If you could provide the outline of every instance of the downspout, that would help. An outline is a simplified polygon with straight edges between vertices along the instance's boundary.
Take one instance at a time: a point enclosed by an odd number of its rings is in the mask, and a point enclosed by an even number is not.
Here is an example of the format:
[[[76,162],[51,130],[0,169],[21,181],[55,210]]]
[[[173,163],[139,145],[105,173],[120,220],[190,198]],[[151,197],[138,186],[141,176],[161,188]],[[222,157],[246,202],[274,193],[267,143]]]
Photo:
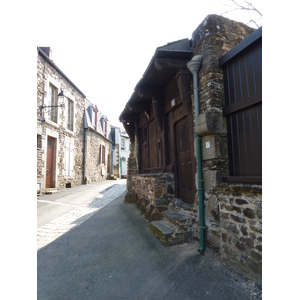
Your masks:
[[[87,140],[87,134],[88,128],[86,118],[86,112],[84,108],[84,145],[83,162],[83,183],[86,184],[87,184],[86,177],[86,156]]]
[[[197,161],[198,186],[198,191],[199,213],[199,219],[200,241],[200,247],[198,251],[203,255],[205,248],[205,234],[204,211],[204,196],[202,166],[202,157],[201,138],[196,131],[195,135],[196,137]],[[202,61],[202,55],[197,55],[192,58],[192,60],[186,63],[187,67],[193,75],[194,98],[195,108],[195,117],[199,116],[199,110],[198,87],[198,74]]]

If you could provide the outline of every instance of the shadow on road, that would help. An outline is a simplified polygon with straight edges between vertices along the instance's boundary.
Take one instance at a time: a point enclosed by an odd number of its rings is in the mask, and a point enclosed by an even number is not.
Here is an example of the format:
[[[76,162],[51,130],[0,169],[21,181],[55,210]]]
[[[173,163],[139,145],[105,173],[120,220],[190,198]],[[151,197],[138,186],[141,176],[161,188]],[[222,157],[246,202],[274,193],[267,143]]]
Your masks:
[[[219,299],[226,300],[261,299],[261,290],[251,282],[233,272],[218,260],[218,255],[209,249],[201,257],[197,251],[199,245],[196,241],[189,244],[184,244],[166,248],[150,231],[149,224],[133,204],[123,204],[124,194],[123,194],[86,220],[85,222],[66,233],[50,244],[39,250],[37,254],[37,293],[38,299],[106,299],[137,299],[161,299],[165,300],[184,299]]]

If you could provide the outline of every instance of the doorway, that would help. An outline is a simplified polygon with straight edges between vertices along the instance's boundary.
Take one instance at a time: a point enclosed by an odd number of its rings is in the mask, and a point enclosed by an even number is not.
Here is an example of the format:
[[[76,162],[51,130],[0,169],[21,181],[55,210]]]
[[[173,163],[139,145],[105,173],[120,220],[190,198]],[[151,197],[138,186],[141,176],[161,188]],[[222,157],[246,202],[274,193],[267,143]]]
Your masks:
[[[53,188],[55,183],[54,177],[55,175],[55,171],[54,173],[55,167],[54,169],[55,163],[54,155],[55,145],[55,139],[51,137],[48,136],[47,141],[47,152],[46,171],[46,188]]]
[[[192,136],[190,132],[190,127],[187,116],[179,121],[175,125],[175,135],[176,143],[175,141],[176,149],[176,165],[177,189],[177,193],[179,197],[183,201],[189,203],[194,203],[194,180],[192,160],[193,153],[192,140]]]

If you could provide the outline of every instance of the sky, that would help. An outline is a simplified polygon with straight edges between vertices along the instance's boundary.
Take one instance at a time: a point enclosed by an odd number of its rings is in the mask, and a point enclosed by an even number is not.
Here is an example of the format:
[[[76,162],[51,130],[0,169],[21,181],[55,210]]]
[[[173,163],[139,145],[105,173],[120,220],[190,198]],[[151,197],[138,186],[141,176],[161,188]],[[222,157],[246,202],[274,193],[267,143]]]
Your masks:
[[[119,116],[133,92],[135,86],[142,76],[157,48],[171,42],[186,38],[190,38],[193,32],[208,14],[220,14],[228,10],[219,0],[204,0],[200,1],[192,0],[180,1],[170,0],[135,1],[137,0],[93,1],[85,1],[59,1],[53,1],[51,5],[45,6],[41,4],[42,11],[37,22],[41,26],[36,26],[37,46],[52,47],[52,59],[57,65],[86,96],[88,100],[97,105],[98,109],[107,116],[112,125],[120,127]],[[238,14],[228,14],[224,16],[246,23],[248,22],[248,13],[243,15],[239,12]]]

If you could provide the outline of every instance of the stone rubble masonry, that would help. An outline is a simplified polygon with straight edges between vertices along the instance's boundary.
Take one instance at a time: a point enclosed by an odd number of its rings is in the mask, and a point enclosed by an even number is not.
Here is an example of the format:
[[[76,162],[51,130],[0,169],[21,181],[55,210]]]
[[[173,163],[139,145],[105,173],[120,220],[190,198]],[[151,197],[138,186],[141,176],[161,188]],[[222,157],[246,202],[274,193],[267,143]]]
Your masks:
[[[167,209],[168,205],[174,198],[174,175],[171,173],[160,173],[158,174],[138,174],[132,175],[132,187],[130,197],[126,198],[125,201],[130,202],[136,202],[138,207],[142,213],[145,213],[147,218],[152,221],[153,219],[152,213],[154,213],[156,220],[158,215],[157,213]]]
[[[112,143],[99,136],[99,133],[88,129],[87,135],[87,139],[86,172],[87,183],[97,181],[106,180],[107,176],[107,168],[108,162],[107,157],[107,153],[111,153],[112,149]],[[105,163],[101,162],[100,151],[100,146],[105,146],[106,152],[106,158]]]
[[[221,258],[249,277],[261,284],[261,203],[262,199],[261,186],[246,184],[227,184],[222,181],[222,177],[229,175],[226,120],[222,114],[222,110],[225,104],[223,77],[223,71],[218,65],[218,59],[241,41],[254,30],[241,23],[213,15],[209,15],[192,34],[192,47],[195,55],[201,54],[203,58],[202,64],[199,74],[199,99],[200,115],[195,117],[195,130],[202,138],[202,157],[205,203],[206,238],[209,245],[219,251]]]
[[[72,185],[77,185],[82,183],[83,163],[83,121],[84,97],[72,86],[49,64],[38,54],[37,71],[37,133],[41,135],[41,149],[38,151],[42,151],[44,155],[38,157],[37,163],[42,174],[37,179],[41,184],[42,191],[45,191],[46,175],[46,164],[47,142],[47,137],[51,136],[56,139],[55,158],[55,188],[65,188],[67,183]],[[75,118],[74,131],[72,132],[65,128],[65,108],[58,108],[58,124],[46,120],[46,122],[42,122],[39,108],[44,102],[44,100],[47,96],[49,81],[51,77],[59,86],[58,93],[62,89],[65,94],[69,94],[75,99],[74,104]],[[70,176],[65,176],[65,144],[66,140],[74,142],[74,170]]]
[[[219,187],[219,194],[218,192],[220,211],[220,255],[223,260],[229,262],[240,272],[245,273],[251,278],[261,283],[262,261],[262,206],[261,185],[249,185],[248,189],[237,185],[232,184],[229,186]]]
[[[223,116],[222,111],[225,105],[223,71],[219,66],[218,59],[239,43],[254,30],[241,23],[237,22],[215,15],[208,15],[193,33],[191,42],[193,55],[202,55],[202,64],[199,74],[199,102],[200,114],[194,118],[195,131],[202,137],[202,166],[204,185],[205,207],[206,241],[209,246],[219,251],[221,258],[227,263],[235,267],[239,272],[261,284],[261,261],[262,249],[261,210],[262,196],[261,185],[249,184],[230,184],[222,181],[222,177],[229,175],[226,120]],[[138,174],[137,159],[137,143],[130,147],[135,150],[130,153],[127,187],[129,191],[125,200],[129,202],[136,202],[150,220],[159,219],[161,210],[173,206],[178,210],[174,196],[174,180],[168,184],[167,179],[170,173],[150,174],[146,175]],[[198,196],[196,191],[195,199],[192,209],[184,212],[190,215],[194,237],[199,237]],[[197,173],[195,173],[195,180],[197,189]],[[194,99],[192,94],[192,103]],[[194,153],[196,158],[196,149]]]
[[[37,60],[37,132],[40,143],[37,148],[37,183],[41,183],[41,191],[45,193],[46,187],[46,168],[47,140],[48,136],[55,138],[54,173],[54,187],[58,189],[63,189],[67,185],[75,186],[84,183],[83,172],[83,162],[84,130],[83,128],[84,120],[83,116],[85,107],[85,97],[72,85],[52,66],[39,54]],[[49,82],[54,82],[59,94],[62,89],[66,95],[74,102],[74,130],[71,131],[66,128],[66,107],[62,108],[58,108],[58,124],[47,120],[47,112],[43,112],[46,117],[46,121],[42,123],[40,108],[42,104],[49,105],[48,94]],[[98,140],[93,134],[89,134],[89,153],[87,162],[88,166],[88,173],[90,177],[90,181],[96,181],[102,178],[100,175],[102,166],[97,162],[92,161],[98,159],[99,153],[98,154],[100,140],[106,145],[109,154],[111,151],[111,145],[104,139],[98,137]],[[74,150],[73,154],[74,160],[73,171],[68,176],[65,169],[66,161],[65,155],[67,142],[74,145]]]

